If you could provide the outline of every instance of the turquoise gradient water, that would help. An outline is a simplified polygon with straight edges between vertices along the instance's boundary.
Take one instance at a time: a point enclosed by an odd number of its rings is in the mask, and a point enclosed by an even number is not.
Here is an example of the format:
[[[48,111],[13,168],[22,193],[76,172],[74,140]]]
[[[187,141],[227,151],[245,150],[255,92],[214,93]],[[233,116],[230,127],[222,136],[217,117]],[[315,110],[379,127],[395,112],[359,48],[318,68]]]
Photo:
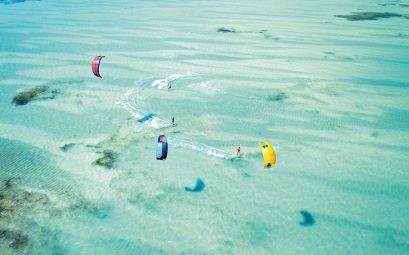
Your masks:
[[[75,1],[0,1],[0,254],[406,254],[409,250],[409,145],[409,20],[404,17],[373,20],[351,21],[334,16],[366,11],[408,14],[407,2],[373,1],[241,1]],[[33,101],[23,106],[15,106],[10,102],[19,91],[44,85],[61,92],[53,99]],[[257,141],[270,141],[278,155],[276,167],[265,171]],[[168,135],[169,153],[166,161],[155,160],[156,139],[159,134]],[[91,61],[96,55],[105,55],[100,68],[102,79],[92,76]],[[111,168],[98,165],[95,161],[104,156],[104,150],[117,154]],[[199,178],[206,186],[199,192],[187,192],[185,187],[193,188]],[[155,113],[155,119],[142,125],[137,120],[146,113]],[[306,211],[314,217],[312,223],[304,224],[301,211]],[[235,31],[230,33],[217,32],[221,27]],[[238,145],[242,152],[239,159],[234,155]],[[169,126],[172,116],[177,125]]]

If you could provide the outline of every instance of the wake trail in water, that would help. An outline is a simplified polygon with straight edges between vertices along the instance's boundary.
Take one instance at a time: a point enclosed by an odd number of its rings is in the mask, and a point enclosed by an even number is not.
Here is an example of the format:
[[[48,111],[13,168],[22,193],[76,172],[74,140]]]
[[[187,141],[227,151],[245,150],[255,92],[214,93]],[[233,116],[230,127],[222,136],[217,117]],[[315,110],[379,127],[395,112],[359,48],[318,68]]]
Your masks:
[[[191,72],[183,74],[173,74],[163,79],[151,78],[135,82],[136,88],[128,89],[126,93],[123,95],[118,103],[134,117],[139,120],[145,117],[150,113],[143,111],[139,105],[145,100],[143,97],[143,90],[155,87],[160,90],[167,90],[171,88],[173,82],[175,85],[177,81],[183,79],[192,79],[198,76],[202,76],[202,74]],[[225,151],[208,145],[197,142],[193,142],[192,139],[186,138],[180,138],[172,136],[168,136],[168,143],[175,148],[183,148],[192,150],[203,153],[209,156],[228,160],[237,157],[233,154]],[[172,126],[172,124],[159,118],[160,117],[153,116],[148,120],[141,123],[155,129],[160,129]],[[198,85],[199,88],[216,92],[223,93],[220,89],[213,87],[207,82],[200,82]]]
[[[137,105],[137,98],[138,90],[136,89],[129,89],[120,100],[118,103],[120,105],[131,114],[131,116],[135,117],[137,119],[141,119],[148,114],[148,113],[141,110]],[[164,128],[172,126],[172,124],[155,116],[153,116],[149,120],[142,122],[146,125],[153,128],[158,129]]]
[[[118,103],[134,117],[139,120],[150,113],[141,110],[141,109],[138,105],[138,101],[142,101],[144,99],[139,95],[143,94],[140,92],[149,87],[156,87],[161,90],[170,89],[171,87],[171,83],[181,79],[190,78],[202,75],[194,72],[189,72],[184,74],[172,74],[165,78],[161,79],[150,78],[134,83],[139,87],[137,88],[129,89],[122,97]],[[152,116],[149,120],[143,121],[144,124],[148,126],[153,128],[158,129],[166,128],[172,126],[172,124],[156,116]]]
[[[194,72],[188,72],[190,73],[182,74],[173,74],[168,76],[167,78],[155,80],[152,83],[152,87],[156,87],[159,89],[170,89],[171,87],[171,83],[177,80],[182,78],[186,78],[199,76],[202,75]]]
[[[168,137],[168,143],[173,146],[171,147],[180,148],[185,148],[197,151],[206,154],[206,155],[221,158],[228,160],[237,157],[233,154],[229,153],[225,151],[208,145],[179,138],[171,136]]]

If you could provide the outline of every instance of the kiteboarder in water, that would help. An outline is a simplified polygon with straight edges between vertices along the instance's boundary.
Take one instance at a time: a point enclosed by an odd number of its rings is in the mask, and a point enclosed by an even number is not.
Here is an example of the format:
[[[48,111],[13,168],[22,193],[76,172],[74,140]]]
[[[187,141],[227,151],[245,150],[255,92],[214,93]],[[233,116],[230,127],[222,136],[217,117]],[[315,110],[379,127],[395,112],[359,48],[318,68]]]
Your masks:
[[[236,153],[239,158],[240,155],[240,150],[241,152],[240,145],[237,149],[237,152]]]
[[[173,116],[172,118],[172,122],[171,122],[173,126],[175,124],[175,120]]]

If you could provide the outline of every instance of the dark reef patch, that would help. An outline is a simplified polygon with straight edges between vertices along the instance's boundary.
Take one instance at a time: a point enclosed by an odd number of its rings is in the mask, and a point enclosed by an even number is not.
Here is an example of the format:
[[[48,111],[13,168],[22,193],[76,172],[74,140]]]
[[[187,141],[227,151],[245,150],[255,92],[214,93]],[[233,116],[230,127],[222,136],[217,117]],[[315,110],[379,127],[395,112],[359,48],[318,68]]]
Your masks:
[[[91,148],[99,149],[102,147],[100,145],[96,145],[88,144],[84,147]]]
[[[386,7],[389,6],[396,6],[396,3],[380,3],[377,5]]]
[[[239,31],[234,28],[231,28],[221,27],[217,29],[217,32],[222,33],[228,33],[253,34],[259,34],[263,35],[264,38],[276,40],[276,41],[280,39],[280,37],[273,35],[266,29],[262,29],[258,31]]]
[[[395,36],[401,38],[409,38],[409,35],[408,34],[400,33],[396,33]]]
[[[324,58],[327,59],[341,61],[353,61],[354,59],[353,57],[343,56],[339,56],[334,53],[334,52],[327,51],[322,53],[324,53]]]
[[[14,4],[18,3],[22,3],[28,1],[41,1],[39,0],[0,0],[0,3],[2,3],[6,5]]]
[[[200,192],[204,189],[206,185],[205,185],[204,181],[199,178],[198,178],[196,182],[196,184],[194,188],[186,187],[185,186],[185,191],[190,192]]]
[[[79,215],[87,219],[91,217],[99,219],[106,217],[110,207],[103,202],[86,199],[74,189],[75,185],[72,181],[69,174],[65,173],[54,164],[49,153],[31,145],[17,141],[0,138],[0,255],[13,254],[66,254],[65,242],[61,242],[59,227],[52,223],[61,220],[68,222]]]
[[[4,188],[0,190],[3,191],[5,189],[10,189],[13,185],[13,180],[17,178],[11,177],[4,180]]]
[[[285,93],[281,92],[282,93],[279,93],[275,95],[268,95],[267,97],[267,101],[272,101],[274,102],[281,101],[287,98],[287,95]]]
[[[65,152],[66,152],[73,148],[76,144],[74,143],[69,143],[67,144],[66,144],[60,147],[61,150]]]
[[[95,161],[95,164],[102,166],[106,168],[110,169],[114,167],[114,164],[119,154],[111,150],[104,150],[103,152],[103,156]]]
[[[315,220],[311,213],[305,210],[301,210],[300,213],[302,216],[303,217],[303,221],[299,222],[300,225],[306,227],[307,227],[311,226],[315,224]]]
[[[370,20],[376,20],[384,18],[402,17],[406,17],[400,14],[387,12],[380,13],[382,12],[354,12],[348,15],[333,15],[336,17],[340,18],[344,18],[350,21]]]
[[[13,97],[12,102],[13,104],[18,105],[25,105],[34,100],[39,100],[54,99],[57,94],[59,94],[59,91],[55,89],[50,89],[50,87],[46,86],[38,86],[30,89],[19,92]]]
[[[42,193],[25,190],[17,187],[17,184],[21,178],[15,178],[11,177],[3,180],[0,189],[0,247],[7,247],[22,253],[24,253],[23,250],[27,248],[29,243],[29,237],[22,231],[25,229],[24,224],[24,219],[23,215],[27,213],[31,214],[35,212],[37,208],[41,208],[49,202],[48,196]]]
[[[256,31],[243,30],[239,31],[234,28],[231,28],[221,27],[217,29],[217,32],[222,33],[228,33],[247,34],[261,34],[264,38],[269,39],[277,40],[281,39],[279,37],[272,34],[266,29],[263,29]]]
[[[5,229],[0,229],[0,241],[2,241],[8,243],[9,247],[10,247],[17,250],[18,249],[20,249],[24,247],[28,244],[28,237],[21,232],[20,231],[16,231]]]
[[[3,184],[0,190],[0,218],[3,219],[11,217],[16,213],[20,213],[27,209],[31,209],[37,206],[43,206],[48,203],[49,199],[45,194],[38,192],[22,190],[15,187],[15,183],[19,178],[8,178],[3,180]]]
[[[103,202],[90,200],[78,194],[72,193],[55,194],[58,201],[57,205],[49,198],[48,193],[38,192],[27,188],[23,178],[6,177],[1,179],[0,186],[0,254],[37,254],[39,250],[43,254],[65,254],[65,249],[61,245],[59,237],[59,230],[54,228],[41,220],[42,219],[58,220],[59,218],[66,219],[91,216],[100,219],[105,219],[112,208]]]
[[[395,3],[381,3],[377,5],[386,7],[391,6],[397,6],[405,8],[408,8],[409,6],[409,4],[401,4],[403,3],[397,4],[399,3],[396,3],[400,1],[395,1]]]
[[[217,32],[226,33],[235,33],[236,31],[237,30],[233,28],[229,28],[221,27],[222,28],[218,28],[217,31]]]

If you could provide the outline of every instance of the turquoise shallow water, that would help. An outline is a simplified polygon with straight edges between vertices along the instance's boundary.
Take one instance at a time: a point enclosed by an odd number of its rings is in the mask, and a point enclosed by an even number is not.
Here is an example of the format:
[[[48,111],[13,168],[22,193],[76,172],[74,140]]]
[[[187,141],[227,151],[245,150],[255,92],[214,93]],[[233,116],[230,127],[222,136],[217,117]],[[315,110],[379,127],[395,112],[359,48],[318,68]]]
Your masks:
[[[409,147],[409,21],[406,16],[354,21],[334,16],[366,11],[409,15],[406,1],[344,1],[340,2],[270,1],[169,1],[46,1],[0,1],[0,254],[406,254],[409,250],[409,174],[407,170]],[[20,106],[11,103],[15,94],[37,86],[46,86],[59,92],[54,99],[39,99]],[[276,168],[265,171],[257,143],[260,139],[272,142],[277,154]],[[155,160],[156,139],[158,134],[166,134],[169,140],[169,153],[166,161]],[[98,55],[106,55],[101,65],[102,80],[92,76],[91,59]],[[154,113],[156,119],[143,125],[136,120],[146,113]],[[188,192],[195,187],[198,178],[204,181],[205,187],[199,192]],[[95,163],[108,158],[110,154],[114,161],[104,167]],[[241,145],[242,156],[237,159],[233,153]],[[176,126],[168,126],[172,116],[176,121]],[[233,32],[217,32],[220,27]]]

